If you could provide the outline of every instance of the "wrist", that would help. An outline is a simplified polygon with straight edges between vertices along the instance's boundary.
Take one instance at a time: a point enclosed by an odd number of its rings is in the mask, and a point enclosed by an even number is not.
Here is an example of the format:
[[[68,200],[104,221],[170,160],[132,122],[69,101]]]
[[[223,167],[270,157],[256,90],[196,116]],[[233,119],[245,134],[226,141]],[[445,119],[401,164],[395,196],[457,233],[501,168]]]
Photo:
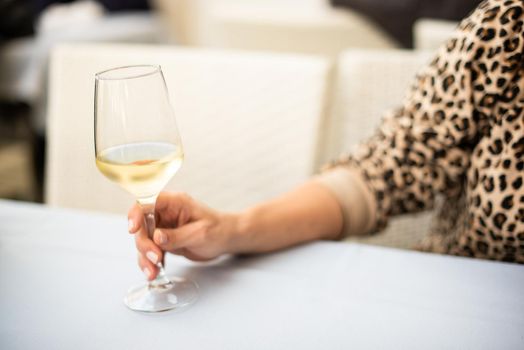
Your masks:
[[[227,253],[232,254],[248,253],[252,250],[252,246],[253,222],[252,218],[253,216],[250,210],[242,212],[227,214],[228,230],[228,234]]]

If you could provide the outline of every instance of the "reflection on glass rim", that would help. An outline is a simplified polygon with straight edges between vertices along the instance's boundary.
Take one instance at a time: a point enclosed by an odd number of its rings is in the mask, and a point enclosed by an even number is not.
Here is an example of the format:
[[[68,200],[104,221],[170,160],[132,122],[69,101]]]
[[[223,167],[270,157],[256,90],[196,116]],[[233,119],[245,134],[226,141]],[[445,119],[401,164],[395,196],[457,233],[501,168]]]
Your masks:
[[[95,75],[96,80],[121,80],[138,78],[148,76],[157,73],[161,71],[160,65],[130,65],[128,66],[124,66],[111,68],[97,73]]]

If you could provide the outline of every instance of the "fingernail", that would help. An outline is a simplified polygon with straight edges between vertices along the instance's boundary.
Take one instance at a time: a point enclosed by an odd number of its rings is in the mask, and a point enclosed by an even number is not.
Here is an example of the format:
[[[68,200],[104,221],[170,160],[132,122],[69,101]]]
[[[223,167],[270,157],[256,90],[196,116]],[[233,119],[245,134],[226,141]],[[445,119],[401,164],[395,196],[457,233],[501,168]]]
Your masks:
[[[159,232],[158,236],[159,242],[160,244],[164,244],[167,243],[167,236],[164,232],[160,231],[157,232]]]
[[[158,255],[156,254],[152,251],[148,251],[146,254],[146,257],[154,264],[156,264],[158,259]]]
[[[149,279],[151,275],[151,272],[147,267],[143,269],[143,272],[148,279]]]
[[[130,231],[130,232],[134,230],[134,223],[130,218],[128,221],[128,231]]]

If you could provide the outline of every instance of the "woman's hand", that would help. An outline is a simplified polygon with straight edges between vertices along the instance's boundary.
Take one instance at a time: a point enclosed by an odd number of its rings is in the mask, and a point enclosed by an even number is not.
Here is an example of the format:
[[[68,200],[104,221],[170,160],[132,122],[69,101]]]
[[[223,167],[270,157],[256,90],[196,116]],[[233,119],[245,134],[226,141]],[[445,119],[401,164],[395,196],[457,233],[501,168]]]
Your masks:
[[[172,193],[164,192],[159,195],[156,204],[155,211],[156,227],[152,241],[148,236],[142,210],[138,204],[133,205],[128,214],[129,224],[129,232],[135,235],[135,239],[138,252],[138,264],[146,276],[150,280],[154,279],[158,272],[157,263],[162,260],[164,251],[170,252],[197,261],[204,261],[212,259],[226,253],[232,253],[231,247],[234,234],[236,232],[237,220],[235,215],[221,213],[205,206],[184,193]]]

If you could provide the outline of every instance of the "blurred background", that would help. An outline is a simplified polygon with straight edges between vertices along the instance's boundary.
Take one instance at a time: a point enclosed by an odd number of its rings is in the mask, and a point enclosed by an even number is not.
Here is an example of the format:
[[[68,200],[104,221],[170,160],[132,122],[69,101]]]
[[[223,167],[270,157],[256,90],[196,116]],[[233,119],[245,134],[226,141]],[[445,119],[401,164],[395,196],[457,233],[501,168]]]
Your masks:
[[[136,43],[180,47],[203,47],[224,50],[289,53],[320,56],[336,65],[337,60],[348,50],[381,50],[381,56],[402,61],[408,56],[395,56],[394,51],[405,50],[434,51],[453,31],[458,21],[475,7],[479,1],[467,0],[330,0],[100,0],[96,1],[50,0],[0,0],[0,198],[44,202],[46,158],[46,141],[48,82],[48,67],[51,53],[57,45],[74,42]]]

